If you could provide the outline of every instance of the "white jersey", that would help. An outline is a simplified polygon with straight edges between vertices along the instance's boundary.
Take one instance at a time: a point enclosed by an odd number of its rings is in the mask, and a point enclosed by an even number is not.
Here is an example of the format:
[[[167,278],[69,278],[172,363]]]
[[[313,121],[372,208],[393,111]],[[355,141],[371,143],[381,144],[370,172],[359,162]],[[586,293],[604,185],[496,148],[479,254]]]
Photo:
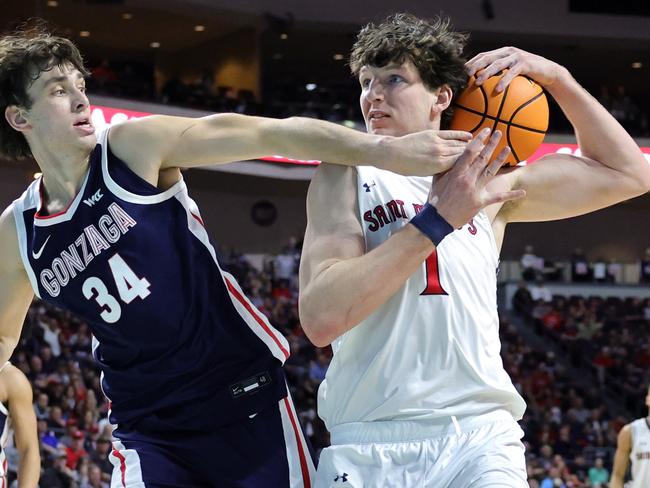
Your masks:
[[[394,420],[426,420],[479,415],[501,409],[509,411],[515,420],[520,420],[525,410],[525,403],[514,387],[504,368],[500,355],[499,325],[496,300],[496,273],[498,265],[498,253],[490,221],[484,213],[479,213],[474,219],[445,238],[424,265],[384,304],[366,319],[332,343],[334,355],[319,392],[318,409],[328,428],[351,422]],[[357,187],[359,208],[367,253],[377,247],[408,222],[426,202],[432,177],[405,177],[372,167],[358,167]]]
[[[5,448],[9,438],[11,427],[8,408],[0,401],[0,485],[4,486],[2,480],[6,477],[7,471],[7,462],[5,452]],[[0,372],[10,363],[8,362],[0,367]]]
[[[631,422],[632,448],[630,455],[632,480],[630,488],[645,488],[650,487],[650,427],[647,418],[641,418]]]

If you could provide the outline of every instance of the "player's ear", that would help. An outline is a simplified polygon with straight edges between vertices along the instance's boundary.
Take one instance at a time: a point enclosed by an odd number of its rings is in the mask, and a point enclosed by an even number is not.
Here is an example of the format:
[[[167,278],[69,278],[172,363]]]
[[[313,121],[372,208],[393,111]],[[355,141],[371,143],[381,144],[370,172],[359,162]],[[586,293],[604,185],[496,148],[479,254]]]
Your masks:
[[[441,112],[447,109],[451,103],[453,95],[451,88],[446,83],[440,87],[436,90],[438,91],[436,104],[437,106],[437,111]]]
[[[10,126],[17,131],[22,132],[30,126],[29,122],[27,120],[24,115],[24,109],[15,105],[8,105],[5,110],[5,118]]]

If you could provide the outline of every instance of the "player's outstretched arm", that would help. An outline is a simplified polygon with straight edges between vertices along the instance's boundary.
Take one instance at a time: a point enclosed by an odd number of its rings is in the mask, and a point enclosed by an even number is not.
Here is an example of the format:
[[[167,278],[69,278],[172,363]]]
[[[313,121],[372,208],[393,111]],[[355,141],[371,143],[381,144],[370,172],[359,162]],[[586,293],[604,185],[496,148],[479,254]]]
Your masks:
[[[610,480],[610,488],[624,488],[624,478],[628,466],[632,443],[631,434],[631,428],[629,424],[622,428],[618,435],[617,442],[617,447],[614,459],[614,464]]]
[[[308,118],[294,117],[283,119],[256,117],[230,113],[198,118],[155,116],[130,121],[112,128],[110,134],[110,143],[115,154],[129,164],[148,164],[157,170],[173,167],[191,167],[259,158],[264,156],[281,155],[293,159],[319,160],[346,165],[372,165],[404,175],[433,175],[448,169],[460,155],[471,138],[471,133],[459,131],[438,131],[430,130],[401,137],[371,135],[328,122]]]
[[[0,217],[0,364],[4,364],[10,357],[19,340],[22,325],[33,296],[32,288],[23,266],[19,255],[17,235],[12,211],[10,206]]]
[[[435,248],[435,242],[440,242],[445,233],[461,226],[487,205],[523,196],[524,191],[496,193],[489,192],[484,188],[508,155],[506,150],[486,169],[486,164],[501,135],[497,132],[485,146],[484,142],[485,134],[473,140],[453,168],[435,181],[430,194],[429,207],[378,247],[366,254],[362,228],[358,216],[356,188],[356,176],[353,169],[326,165],[320,167],[311,183],[307,199],[308,221],[300,268],[300,321],[307,335],[316,346],[324,346],[355,326],[388,300],[422,264]]]
[[[32,406],[33,400],[33,393],[30,383],[21,371],[16,367],[9,365],[3,369],[2,374],[7,386],[9,402],[8,403],[9,413],[12,420],[16,445],[19,454],[18,483],[21,488],[37,488],[40,476],[40,464],[39,441],[37,431],[35,411]]]
[[[565,68],[545,58],[511,47],[507,47],[477,55],[466,64],[469,74],[477,74],[477,84],[505,68],[509,69],[497,86],[497,90],[503,90],[516,75],[526,75],[540,84],[558,103],[574,128],[581,151],[582,157],[566,155],[549,155],[532,165],[512,170],[507,174],[505,187],[526,189],[527,198],[503,207],[503,212],[507,221],[538,221],[565,218],[587,213],[642,194],[650,190],[650,166],[632,138],[604,107],[585,90],[578,83]]]

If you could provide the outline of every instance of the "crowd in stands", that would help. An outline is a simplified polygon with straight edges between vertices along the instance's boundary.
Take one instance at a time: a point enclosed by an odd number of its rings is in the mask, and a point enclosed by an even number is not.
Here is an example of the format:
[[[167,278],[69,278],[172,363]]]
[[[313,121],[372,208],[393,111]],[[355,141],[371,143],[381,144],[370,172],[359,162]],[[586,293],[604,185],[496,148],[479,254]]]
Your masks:
[[[111,448],[111,427],[107,421],[108,404],[101,391],[99,374],[91,359],[91,337],[87,325],[65,313],[36,301],[29,310],[21,341],[11,360],[29,377],[34,390],[34,403],[42,452],[42,488],[73,487],[107,488],[113,468],[108,458]],[[601,401],[602,392],[596,382],[572,380],[551,352],[535,349],[525,342],[515,326],[502,316],[500,332],[504,364],[516,387],[526,399],[528,408],[521,424],[524,430],[530,485],[534,487],[596,487],[607,480],[615,447],[616,434],[627,420],[611,417]],[[328,434],[316,411],[316,395],[319,384],[324,379],[331,356],[331,348],[317,349],[308,342],[300,326],[297,304],[300,243],[293,238],[279,255],[269,257],[257,268],[243,255],[227,249],[220,250],[220,262],[236,277],[251,300],[289,340],[292,354],[286,364],[287,376],[303,427],[316,453],[329,444]],[[641,344],[635,327],[647,323],[650,302],[623,304],[623,309],[614,309],[607,301],[555,299],[551,303],[528,300],[521,312],[541,323],[541,327],[560,338],[568,338],[573,357],[594,357],[594,366],[605,371],[601,381],[614,381],[631,393],[638,391],[650,361],[650,343]],[[15,452],[9,449],[9,469],[15,471],[17,464]],[[550,319],[553,310],[563,313],[559,318]],[[624,356],[625,351],[633,351],[633,356]]]
[[[358,89],[353,81],[310,86],[293,83],[286,84],[276,83],[272,86],[264,86],[264,95],[261,100],[250,90],[233,88],[228,86],[215,86],[214,72],[209,68],[204,68],[201,75],[192,82],[182,81],[180,77],[172,77],[166,80],[160,90],[155,90],[154,67],[137,63],[114,63],[106,59],[94,63],[91,69],[92,76],[88,81],[89,92],[200,109],[216,112],[232,112],[273,117],[285,117],[295,115],[318,118],[344,124],[361,129],[364,125],[358,106]],[[650,137],[650,127],[645,104],[650,105],[647,100],[638,101],[627,94],[623,85],[612,88],[603,85],[595,96],[634,137]],[[572,127],[559,109],[550,111],[549,132],[562,133],[572,132]]]
[[[575,367],[584,367],[591,370],[597,383],[622,401],[628,410],[642,416],[646,414],[644,407],[645,387],[650,381],[650,338],[648,331],[650,324],[650,299],[589,296],[551,296],[537,292],[535,285],[529,286],[523,283],[516,292],[513,301],[515,309],[533,322],[538,332],[556,341],[567,354]]]
[[[564,262],[546,259],[536,254],[532,245],[527,245],[519,261],[522,279],[528,283],[554,282],[591,283],[620,283],[624,281],[629,284],[634,283],[645,284],[650,283],[650,247],[646,249],[643,255],[636,261],[633,279],[623,280],[624,268],[628,266],[612,258],[607,259],[601,255],[591,260],[581,248],[575,248],[570,257]]]

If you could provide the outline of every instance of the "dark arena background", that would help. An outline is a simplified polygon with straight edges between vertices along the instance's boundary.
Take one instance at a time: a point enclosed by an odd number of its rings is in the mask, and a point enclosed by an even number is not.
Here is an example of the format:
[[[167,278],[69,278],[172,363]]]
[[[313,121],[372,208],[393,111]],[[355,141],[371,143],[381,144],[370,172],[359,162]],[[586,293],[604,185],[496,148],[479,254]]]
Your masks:
[[[449,15],[455,28],[471,33],[469,55],[510,44],[564,64],[579,82],[631,133],[650,161],[650,10],[641,2],[613,2],[604,7],[598,2],[567,0],[524,2],[513,0],[442,0],[435,2],[378,0],[374,2],[273,0],[1,0],[0,31],[8,33],[34,18],[44,19],[51,30],[72,39],[78,45],[92,74],[87,83],[95,127],[152,114],[200,116],[223,111],[274,117],[314,117],[365,130],[358,104],[358,82],[349,74],[348,55],[359,26],[398,10],[422,16]],[[631,420],[647,415],[645,399],[650,377],[650,198],[647,194],[601,211],[559,222],[511,225],[504,242],[498,278],[503,363],[529,407],[522,421],[530,487],[608,487],[618,431]],[[329,444],[327,431],[316,413],[316,393],[329,365],[331,349],[313,347],[302,332],[298,315],[298,267],[306,222],[305,197],[317,161],[289,161],[276,154],[266,159],[188,170],[183,173],[213,241],[218,244],[223,266],[232,272],[253,302],[289,340],[292,354],[285,367],[301,422],[316,453]],[[43,481],[56,469],[62,484],[41,484],[41,488],[106,486],[88,478],[97,465],[105,483],[110,480],[108,409],[90,353],[92,340],[85,323],[35,300],[27,316],[21,340],[11,360],[32,382],[41,448]],[[6,208],[38,174],[34,161],[0,161],[0,203]],[[528,162],[548,152],[574,153],[578,148],[570,125],[553,102],[549,132],[541,148]],[[9,487],[14,485],[19,456],[8,444]],[[65,453],[65,468],[53,461]]]

